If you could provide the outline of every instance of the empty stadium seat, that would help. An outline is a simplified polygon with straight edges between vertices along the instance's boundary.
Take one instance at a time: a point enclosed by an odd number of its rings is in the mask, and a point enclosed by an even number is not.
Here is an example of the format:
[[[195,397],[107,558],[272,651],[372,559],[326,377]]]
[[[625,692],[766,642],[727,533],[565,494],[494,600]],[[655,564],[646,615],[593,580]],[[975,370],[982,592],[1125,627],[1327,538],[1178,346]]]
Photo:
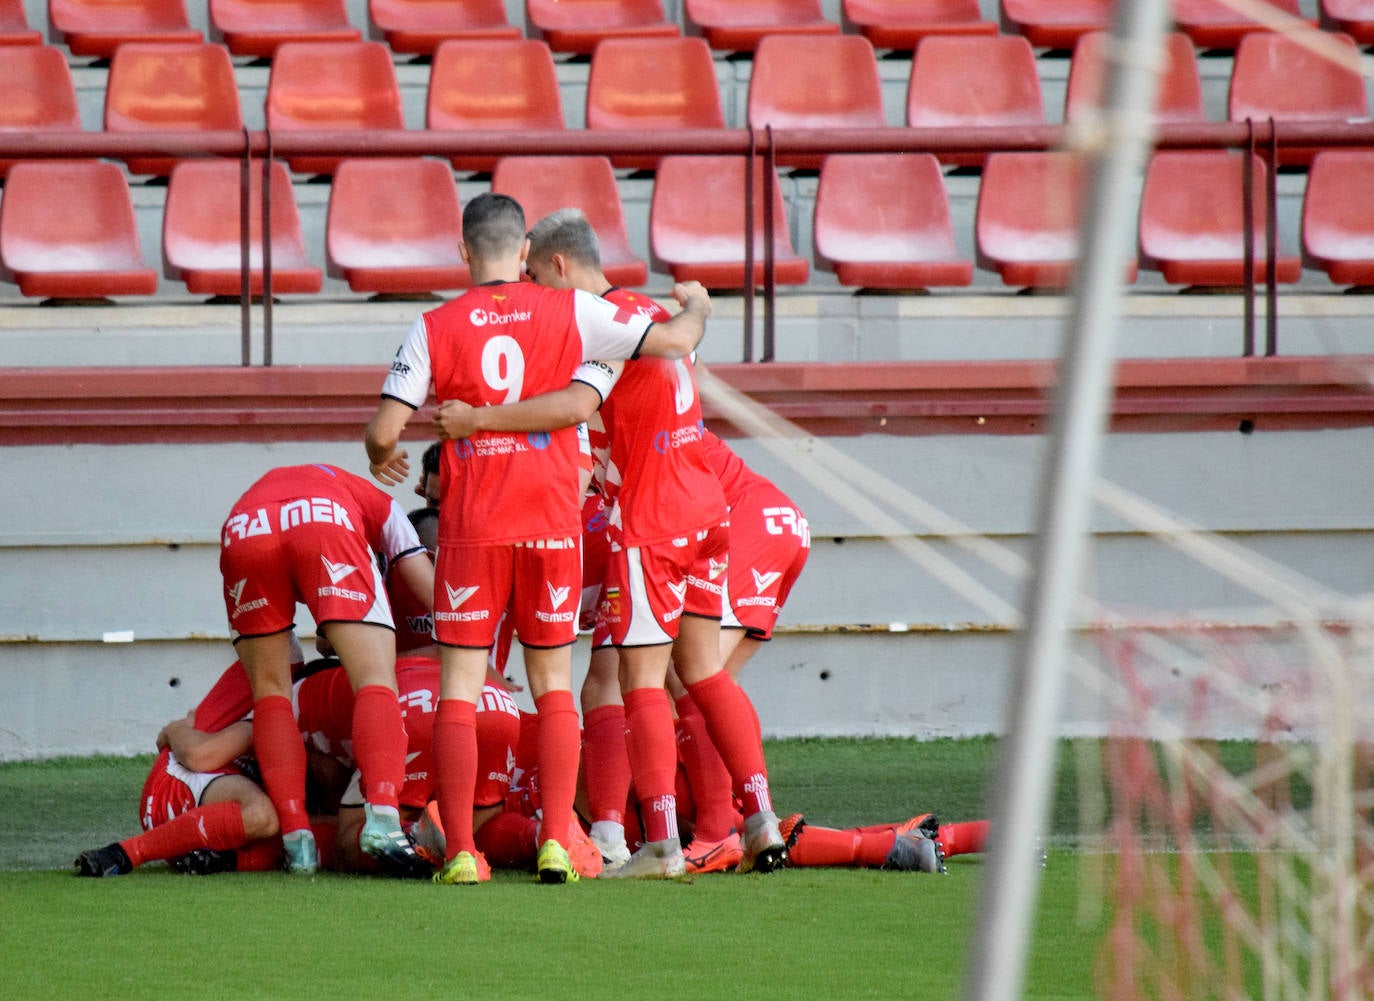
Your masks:
[[[209,20],[233,54],[269,59],[274,57],[279,46],[289,42],[359,41],[362,33],[349,22],[344,0],[209,0]]]
[[[598,45],[591,60],[586,99],[586,126],[591,129],[642,130],[681,128],[725,128],[725,124],[713,58],[704,39],[680,37],[657,39],[608,39]],[[612,156],[614,166],[642,169],[655,167],[660,157]]]
[[[243,126],[234,69],[226,48],[211,43],[131,43],[120,46],[111,62],[107,83],[104,111],[104,129],[110,132],[196,130],[240,130]],[[125,157],[128,168],[134,174],[168,175],[177,161],[171,157]]]
[[[326,224],[326,262],[329,276],[345,280],[354,292],[381,294],[416,294],[468,287],[472,276],[459,251],[462,232],[459,195],[448,162],[425,158],[369,158],[342,161],[333,177]]]
[[[1001,0],[1000,11],[1002,26],[1005,33],[1022,35],[1034,46],[1055,49],[1071,49],[1082,35],[1110,27],[1113,0]]]
[[[583,55],[591,54],[600,40],[612,38],[657,38],[674,36],[680,33],[677,25],[666,21],[660,0],[527,0],[526,8],[529,37],[544,40],[553,51]]]
[[[930,154],[841,154],[827,157],[822,167],[816,197],[814,221],[814,242],[817,266],[834,273],[841,285],[885,289],[917,289],[946,286],[968,286],[972,280],[973,263],[959,258],[954,239],[946,190],[938,161]]]
[[[480,40],[520,38],[521,30],[508,22],[503,0],[368,0],[369,18],[376,29],[383,34],[390,49],[395,53],[431,55],[441,42],[451,39]]]
[[[886,125],[877,63],[872,46],[863,36],[775,35],[763,38],[755,51],[748,92],[747,120],[751,129],[881,128]],[[819,168],[822,154],[780,153],[776,163],[785,167]]]
[[[1039,125],[1045,122],[1043,98],[1033,50],[1026,38],[1018,36],[972,37],[928,37],[916,48],[911,67],[907,100],[907,124],[914,127],[946,127]],[[940,153],[943,163],[970,166],[980,165],[986,154]]]
[[[1155,154],[1147,168],[1139,216],[1140,267],[1161,272],[1169,284],[1205,286],[1240,286],[1244,284],[1243,153],[1224,151],[1166,151]],[[1254,156],[1254,279],[1263,282],[1265,274],[1265,169],[1262,161]],[[1301,261],[1292,255],[1277,257],[1277,281],[1288,283],[1299,280]]]
[[[1320,24],[1328,30],[1339,31],[1349,35],[1361,46],[1374,45],[1374,0],[1319,0]]]
[[[1175,31],[1163,39],[1165,62],[1161,65],[1154,111],[1155,122],[1162,123],[1201,122],[1205,117],[1199,70],[1193,44],[1187,35]],[[1109,37],[1106,32],[1092,32],[1081,36],[1073,51],[1066,91],[1065,119],[1071,121],[1087,112],[1100,110],[1105,96],[1106,75],[1104,53]]]
[[[677,281],[696,280],[711,289],[733,290],[745,288],[745,157],[730,156],[668,156],[659,163],[651,202],[650,244],[656,270],[666,270]],[[781,190],[775,183],[773,200],[775,281],[779,284],[805,284],[809,275],[808,263],[794,252]],[[764,164],[758,159],[753,160],[755,198],[751,238],[754,246],[752,282],[756,287],[764,284]]]
[[[1252,32],[1269,30],[1265,25],[1239,14],[1223,0],[1172,0],[1174,21],[1177,29],[1187,34],[1199,48],[1235,49],[1242,37]],[[1298,0],[1258,0],[1296,19],[1301,16]]]
[[[190,293],[213,296],[239,296],[241,292],[241,251],[240,212],[241,164],[232,160],[183,161],[174,167],[169,182],[163,220],[163,257],[165,277],[183,282]],[[290,176],[281,161],[273,161],[271,169],[271,245],[273,293],[319,293],[323,278],[321,270],[310,263],[304,248],[302,228]],[[250,293],[263,294],[263,232],[261,202],[262,162],[250,166]]]
[[[0,133],[40,131],[80,131],[82,127],[74,84],[65,52],[55,47],[22,45],[6,48],[0,62]],[[0,158],[0,177],[4,177],[15,160]]]
[[[840,24],[825,20],[819,0],[685,0],[684,17],[690,33],[704,37],[713,51],[753,51],[763,37],[773,34],[839,34]]]
[[[1085,165],[1079,156],[1062,152],[994,153],[988,157],[983,170],[976,213],[975,244],[978,267],[998,273],[1005,284],[1013,287],[1058,290],[1070,286],[1077,265],[1082,201],[1086,179]],[[1138,275],[1135,259],[1123,264],[1123,279],[1132,284]]]
[[[201,34],[190,26],[184,0],[47,0],[50,29],[60,36],[73,55],[109,58],[120,44],[133,41],[166,42],[196,42],[204,40]]]
[[[617,183],[609,159],[595,156],[533,156],[502,158],[492,172],[491,190],[516,198],[525,210],[527,224],[531,226],[545,215],[562,208],[574,207],[582,209],[598,237],[604,273],[614,285],[631,287],[644,285],[648,276],[648,265],[635,255],[630,246]]]
[[[43,40],[42,34],[29,26],[23,0],[0,0],[0,46],[34,46],[42,44]]]
[[[1306,266],[1326,272],[1332,282],[1343,285],[1374,286],[1374,202],[1368,195],[1374,188],[1374,151],[1368,150],[1320,151],[1311,162],[1303,204],[1302,223],[1302,253]]]
[[[1273,32],[1253,33],[1241,39],[1235,53],[1228,102],[1228,115],[1231,121],[1264,121],[1271,117],[1278,121],[1339,121],[1368,118],[1368,105],[1363,78],[1356,68],[1360,56],[1353,40],[1339,32],[1324,35],[1325,43],[1343,48],[1350,56],[1347,66],[1315,52],[1296,38]],[[1279,164],[1309,164],[1315,151],[1310,148],[1279,147]]]
[[[998,26],[993,22],[982,20],[977,0],[842,0],[842,18],[846,30],[866,37],[875,49],[912,50],[920,40],[928,35],[957,34],[991,35],[997,33]]]
[[[390,51],[379,42],[283,42],[276,51],[268,81],[265,109],[267,127],[277,133],[295,130],[363,130],[404,128],[402,101]],[[290,168],[297,173],[330,174],[341,157],[302,156],[289,158]]]
[[[432,130],[562,130],[565,125],[560,89],[550,49],[543,42],[527,39],[483,41],[445,41],[436,50],[430,73],[427,97],[426,128]],[[492,155],[457,155],[451,158],[454,168],[467,171],[490,171],[499,157]]]
[[[90,160],[16,163],[9,172],[0,203],[0,279],[17,285],[24,296],[58,299],[88,299],[122,295],[153,295],[157,289],[157,273],[143,262],[128,183],[121,168],[113,163]]]

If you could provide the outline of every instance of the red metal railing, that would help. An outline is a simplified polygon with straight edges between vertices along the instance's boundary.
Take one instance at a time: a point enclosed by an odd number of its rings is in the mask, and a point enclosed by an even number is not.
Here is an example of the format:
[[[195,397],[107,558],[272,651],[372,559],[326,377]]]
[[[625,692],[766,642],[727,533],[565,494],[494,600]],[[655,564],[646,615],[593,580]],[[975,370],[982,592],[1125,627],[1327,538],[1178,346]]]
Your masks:
[[[774,360],[775,280],[772,237],[777,222],[772,212],[777,155],[826,153],[1042,151],[1063,146],[1066,127],[1046,125],[1005,128],[905,128],[798,130],[688,129],[626,133],[584,130],[562,132],[417,130],[285,132],[245,131],[112,133],[7,133],[0,142],[5,158],[124,158],[129,156],[236,157],[241,161],[242,365],[250,366],[251,298],[249,290],[248,181],[254,160],[262,160],[263,231],[270,234],[270,166],[273,156],[334,155],[343,157],[561,154],[634,156],[728,154],[764,158],[764,191],[754,192],[753,170],[745,170],[745,234],[752,233],[755,197],[764,197],[763,271],[764,303],[762,361]],[[1266,320],[1265,355],[1277,355],[1277,309],[1276,168],[1279,149],[1286,147],[1374,147],[1374,122],[1274,122],[1172,124],[1159,127],[1154,144],[1159,149],[1235,148],[1259,153],[1267,166],[1265,251]],[[1245,158],[1245,329],[1242,355],[1255,354],[1255,308],[1252,158]],[[262,241],[264,365],[272,364],[271,240]],[[744,361],[753,361],[753,242],[746,239]]]

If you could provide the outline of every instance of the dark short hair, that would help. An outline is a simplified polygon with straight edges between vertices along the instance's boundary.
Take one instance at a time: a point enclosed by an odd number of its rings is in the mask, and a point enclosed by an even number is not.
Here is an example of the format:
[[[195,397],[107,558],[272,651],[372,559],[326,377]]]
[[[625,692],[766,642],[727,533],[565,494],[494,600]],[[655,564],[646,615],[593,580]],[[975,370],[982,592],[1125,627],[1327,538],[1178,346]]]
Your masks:
[[[580,264],[600,268],[601,262],[597,235],[581,209],[573,208],[562,208],[538,220],[528,235],[531,242],[530,257],[540,261],[547,260],[557,252]]]
[[[427,447],[422,456],[421,463],[421,473],[429,475],[438,475],[440,467],[442,442],[436,441]]]
[[[437,543],[439,512],[437,508],[431,507],[420,507],[407,512],[407,516],[415,530],[422,544],[431,552],[437,551]]]
[[[515,199],[503,194],[484,192],[468,202],[463,211],[463,239],[470,254],[479,258],[493,258],[518,251],[524,240],[526,227],[523,209]]]

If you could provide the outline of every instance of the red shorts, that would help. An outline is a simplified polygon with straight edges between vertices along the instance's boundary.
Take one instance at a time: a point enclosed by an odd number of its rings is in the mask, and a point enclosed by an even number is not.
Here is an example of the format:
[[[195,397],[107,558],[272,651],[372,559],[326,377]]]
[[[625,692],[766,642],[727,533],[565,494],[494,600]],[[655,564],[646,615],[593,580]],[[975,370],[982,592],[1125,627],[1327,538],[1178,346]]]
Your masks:
[[[225,524],[220,561],[231,639],[270,635],[292,628],[297,602],[304,602],[317,622],[368,622],[392,627],[392,619],[383,581],[373,553],[362,537],[350,529],[322,519],[296,523],[283,510],[304,501],[268,503],[246,511],[235,510]],[[269,530],[255,533],[254,526],[267,526]]]
[[[721,618],[725,577],[727,572],[730,530],[728,521],[684,538],[638,547],[621,547],[613,543],[607,563],[600,617],[609,633],[610,642],[617,646],[641,646],[671,643],[677,636],[682,614],[717,619]]]
[[[514,630],[524,647],[551,648],[572,644],[576,636],[576,623],[581,574],[580,538],[566,538],[527,543],[440,547],[436,565],[434,614],[435,640],[444,645],[486,649],[493,645],[501,615],[509,608]]]
[[[810,534],[808,523],[801,513],[787,503],[763,506],[741,505],[731,509],[730,562],[722,626],[745,629],[751,638],[770,640],[777,617],[810,554]]]
[[[604,495],[598,492],[587,495],[582,509],[583,529],[583,553],[582,596],[579,611],[579,628],[584,630],[593,629],[596,620],[610,547],[610,527]]]
[[[144,830],[150,830],[198,806],[202,795],[211,782],[222,776],[244,774],[233,764],[209,773],[191,772],[174,759],[165,747],[154,763],[144,784],[140,801],[140,821]]]

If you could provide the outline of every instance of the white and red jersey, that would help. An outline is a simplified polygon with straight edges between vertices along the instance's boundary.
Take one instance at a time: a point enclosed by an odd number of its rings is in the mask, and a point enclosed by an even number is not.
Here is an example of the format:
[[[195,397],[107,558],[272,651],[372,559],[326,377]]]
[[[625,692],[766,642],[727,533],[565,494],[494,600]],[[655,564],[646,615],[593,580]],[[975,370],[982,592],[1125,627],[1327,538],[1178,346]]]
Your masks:
[[[418,319],[398,351],[381,393],[417,409],[427,401],[432,386],[437,401],[456,399],[477,407],[515,402],[566,387],[578,365],[586,359],[627,359],[635,356],[651,323],[647,318],[583,291],[549,289],[529,282],[498,282],[478,286]],[[571,428],[553,432],[511,433],[485,432],[445,445],[441,455],[442,503],[439,540],[442,545],[509,543],[575,535],[580,527],[576,475],[579,462],[577,432]]]
[[[605,474],[605,490],[612,506],[611,521],[619,528],[619,541],[629,548],[682,537],[719,524],[726,519],[726,502],[718,479],[708,464],[700,446],[703,429],[700,400],[689,361],[643,358],[619,366],[583,365],[575,377],[597,388],[604,400],[598,414],[610,443]],[[651,299],[622,289],[612,289],[605,298],[658,322],[669,318],[669,313]],[[593,452],[599,441],[593,433]]]

